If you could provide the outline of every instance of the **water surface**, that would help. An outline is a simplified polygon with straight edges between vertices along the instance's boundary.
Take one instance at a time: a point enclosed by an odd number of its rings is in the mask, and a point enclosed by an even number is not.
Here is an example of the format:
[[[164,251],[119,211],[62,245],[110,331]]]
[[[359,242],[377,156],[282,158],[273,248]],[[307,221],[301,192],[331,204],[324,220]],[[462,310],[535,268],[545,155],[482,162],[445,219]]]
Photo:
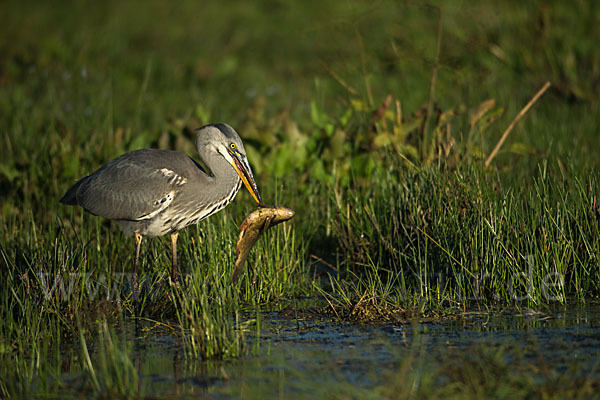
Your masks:
[[[595,305],[590,307],[557,310],[549,313],[539,313],[529,309],[519,313],[503,313],[499,315],[483,313],[468,313],[459,318],[442,321],[414,321],[398,324],[371,324],[365,325],[342,323],[318,316],[275,312],[262,314],[260,338],[250,337],[251,355],[236,360],[216,361],[186,360],[175,335],[155,335],[138,342],[133,354],[139,371],[141,392],[152,397],[178,397],[183,398],[200,395],[209,398],[300,398],[377,396],[375,389],[391,384],[390,380],[399,379],[404,360],[412,359],[412,372],[447,360],[448,355],[464,351],[467,358],[472,351],[475,358],[480,348],[495,349],[509,358],[517,354],[532,365],[532,371],[542,368],[562,373],[600,374],[598,362],[600,347],[600,307]]]

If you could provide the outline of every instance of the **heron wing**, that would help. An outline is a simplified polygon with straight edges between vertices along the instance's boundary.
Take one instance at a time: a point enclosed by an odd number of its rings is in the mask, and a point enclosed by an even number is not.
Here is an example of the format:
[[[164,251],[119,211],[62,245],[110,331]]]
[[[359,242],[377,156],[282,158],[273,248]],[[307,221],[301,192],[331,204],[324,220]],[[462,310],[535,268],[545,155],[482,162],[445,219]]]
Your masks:
[[[187,182],[186,174],[195,173],[191,168],[197,168],[191,159],[184,154],[170,151],[152,150],[140,150],[127,153],[109,162],[91,175],[84,178],[74,186],[76,202],[89,212],[110,219],[135,220],[142,220],[152,218],[168,207]]]

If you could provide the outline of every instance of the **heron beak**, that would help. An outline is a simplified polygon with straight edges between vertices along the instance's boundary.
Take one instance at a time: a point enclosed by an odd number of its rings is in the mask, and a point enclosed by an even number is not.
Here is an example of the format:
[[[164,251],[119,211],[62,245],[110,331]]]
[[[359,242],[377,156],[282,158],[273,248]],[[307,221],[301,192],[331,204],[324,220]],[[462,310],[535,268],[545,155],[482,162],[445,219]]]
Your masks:
[[[233,161],[232,165],[235,170],[240,177],[245,186],[252,196],[257,203],[261,204],[262,200],[256,183],[246,157],[242,156],[239,152],[235,151],[230,151],[228,148],[228,151],[231,156]]]

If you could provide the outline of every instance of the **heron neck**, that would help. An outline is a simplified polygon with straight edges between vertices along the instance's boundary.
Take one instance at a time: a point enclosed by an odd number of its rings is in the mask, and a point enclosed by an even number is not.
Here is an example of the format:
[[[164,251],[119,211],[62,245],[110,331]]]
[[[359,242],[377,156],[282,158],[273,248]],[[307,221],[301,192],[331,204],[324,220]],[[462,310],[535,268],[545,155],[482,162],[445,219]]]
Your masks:
[[[233,189],[237,186],[240,179],[238,175],[228,161],[222,156],[211,151],[199,151],[199,154],[202,161],[210,170],[209,178],[214,186],[210,189],[214,197],[224,198],[230,196]]]

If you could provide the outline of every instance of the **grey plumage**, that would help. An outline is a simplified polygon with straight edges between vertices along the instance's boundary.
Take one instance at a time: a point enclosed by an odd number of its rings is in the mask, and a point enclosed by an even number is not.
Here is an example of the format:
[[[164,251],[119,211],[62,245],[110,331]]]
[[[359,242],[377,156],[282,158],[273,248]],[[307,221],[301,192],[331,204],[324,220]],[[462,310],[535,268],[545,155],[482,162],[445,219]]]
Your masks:
[[[256,201],[260,203],[260,195],[247,160],[243,143],[234,129],[225,124],[212,124],[199,128],[196,140],[196,147],[201,160],[211,170],[209,175],[189,156],[175,151],[150,149],[137,150],[122,155],[107,163],[92,174],[81,179],[69,189],[60,201],[67,205],[80,205],[90,213],[117,221],[126,233],[135,234],[138,241],[138,253],[141,236],[161,236],[169,233],[173,235],[173,270],[176,274],[176,258],[175,245],[177,232],[190,224],[196,223],[222,209],[233,200],[243,182]]]
[[[242,183],[239,175],[215,144],[219,143],[226,147],[234,143],[245,164],[245,150],[240,138],[232,128],[225,124],[214,124],[200,128],[196,142],[198,152],[202,160],[210,169],[211,175],[207,174],[198,163],[185,154],[168,150],[145,149],[133,151],[122,155],[109,162],[92,174],[81,179],[59,200],[66,205],[79,205],[92,214],[119,221],[126,233],[139,233],[145,236],[159,236],[179,230],[192,223],[196,223],[221,209],[234,198]]]
[[[198,165],[190,158],[182,153],[166,150],[144,149],[130,152],[116,158],[103,166],[91,175],[83,178],[79,181],[66,193],[61,202],[70,205],[81,205],[87,212],[110,219],[135,221],[140,220],[158,210],[163,206],[168,194],[174,191],[178,194],[188,182],[188,177],[191,184],[210,184],[210,178],[201,171]]]

